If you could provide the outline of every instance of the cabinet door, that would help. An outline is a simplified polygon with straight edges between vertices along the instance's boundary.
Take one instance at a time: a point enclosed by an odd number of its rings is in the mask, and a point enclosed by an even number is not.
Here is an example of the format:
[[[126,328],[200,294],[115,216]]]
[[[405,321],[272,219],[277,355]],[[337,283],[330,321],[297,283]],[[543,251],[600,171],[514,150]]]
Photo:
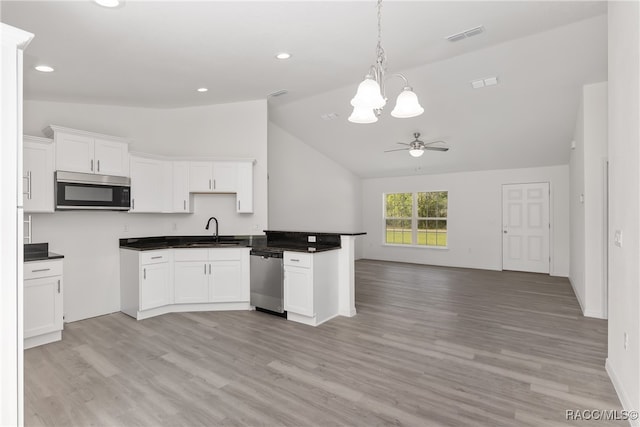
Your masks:
[[[121,176],[129,176],[128,144],[121,142],[96,138],[94,152],[95,166],[94,170],[97,174]]]
[[[172,212],[191,212],[189,188],[189,162],[183,161],[173,161],[172,179],[172,185],[173,189],[172,198]]]
[[[238,164],[237,185],[237,204],[236,208],[238,213],[253,213],[253,163],[244,162]]]
[[[170,290],[169,263],[152,264],[143,265],[141,269],[140,288],[140,303],[139,301],[140,310],[144,310],[166,305],[172,303],[171,299]]]
[[[24,280],[24,338],[27,338],[61,330],[63,329],[62,296],[62,276],[52,276],[48,277]]]
[[[241,262],[238,260],[229,260],[225,261],[211,261],[211,273],[210,302],[239,302],[243,300],[242,277]]]
[[[94,140],[92,137],[56,132],[55,136],[56,150],[56,169],[58,170],[87,173],[94,173],[95,166],[94,163]]]
[[[313,283],[311,269],[295,267],[285,267],[284,294],[284,306],[286,311],[307,316],[314,316],[313,301]]]
[[[213,162],[213,191],[218,192],[224,192],[235,193],[237,190],[237,162]]]
[[[184,261],[184,262],[174,262],[174,303],[195,303],[208,302],[209,298],[209,285],[208,262],[202,261]]]
[[[163,186],[163,173],[165,172],[162,161],[154,159],[150,159],[139,157],[131,157],[131,207],[130,212],[134,212],[138,213],[143,212],[162,212],[166,192],[171,191]]]
[[[213,166],[211,162],[189,162],[189,188],[190,192],[211,192],[213,188],[213,175],[212,168]]]
[[[53,145],[50,143],[39,143],[29,142],[25,140],[23,154],[23,172],[26,178],[23,185],[24,197],[23,204],[25,212],[53,212],[54,208],[53,193],[54,195],[53,164]]]

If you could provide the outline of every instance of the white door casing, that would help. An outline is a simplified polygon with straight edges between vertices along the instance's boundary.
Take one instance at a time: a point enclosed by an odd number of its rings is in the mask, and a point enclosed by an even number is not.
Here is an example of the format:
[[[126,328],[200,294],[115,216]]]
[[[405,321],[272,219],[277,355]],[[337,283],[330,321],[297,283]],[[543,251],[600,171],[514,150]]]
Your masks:
[[[550,273],[550,227],[549,198],[550,190],[548,181],[543,183],[507,184],[502,186],[503,209],[503,270],[510,270],[541,273]]]

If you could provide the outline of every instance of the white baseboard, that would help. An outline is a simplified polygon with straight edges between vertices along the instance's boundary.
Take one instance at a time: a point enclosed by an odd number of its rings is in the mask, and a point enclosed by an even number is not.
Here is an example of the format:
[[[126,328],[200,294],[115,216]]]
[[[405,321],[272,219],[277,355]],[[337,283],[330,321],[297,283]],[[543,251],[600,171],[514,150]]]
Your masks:
[[[619,378],[607,357],[605,365],[605,368],[611,380],[615,390],[622,405],[624,410],[630,411],[633,410],[639,410],[640,408],[634,408],[632,403],[629,398]],[[635,427],[640,427],[640,420],[629,420],[630,426]]]

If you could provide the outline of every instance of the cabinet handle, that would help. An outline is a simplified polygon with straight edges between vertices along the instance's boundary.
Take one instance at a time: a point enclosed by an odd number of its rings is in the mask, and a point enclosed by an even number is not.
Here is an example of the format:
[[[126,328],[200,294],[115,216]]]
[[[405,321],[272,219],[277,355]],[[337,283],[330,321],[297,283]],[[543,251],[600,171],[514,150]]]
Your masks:
[[[207,272],[207,267],[205,262],[204,267],[204,273],[206,276]]]
[[[238,210],[240,210],[241,203],[238,199]]]
[[[186,200],[183,200],[183,210],[187,211],[186,210]]]
[[[97,160],[97,171],[100,172],[100,160]]]
[[[91,160],[90,161],[90,169],[93,173],[94,167],[94,163],[93,159]]]
[[[146,268],[144,268],[143,271],[143,279],[147,280],[146,279]]]
[[[209,179],[209,189],[212,189],[212,181],[213,180]]]
[[[48,271],[51,269],[49,268],[43,268],[45,269],[40,269],[32,270],[33,273],[37,272],[41,272]]]
[[[296,262],[300,262],[300,260],[298,259],[292,259],[289,261]]]
[[[61,281],[59,280],[57,280],[57,293],[60,293],[61,291]]]
[[[214,178],[213,183],[213,189],[216,189],[216,181]]]
[[[32,175],[31,171],[27,171],[26,176],[25,176],[22,178],[27,179],[27,191],[22,193],[25,195],[26,195],[28,200],[31,200],[32,198],[32,193],[31,195],[32,188],[32,184],[31,186],[32,180]]]
[[[211,264],[209,264],[209,274],[211,274]]]
[[[151,259],[160,259],[163,257],[161,256],[153,256],[155,257],[151,257]]]
[[[135,210],[135,199],[132,199],[132,201],[131,210]]]

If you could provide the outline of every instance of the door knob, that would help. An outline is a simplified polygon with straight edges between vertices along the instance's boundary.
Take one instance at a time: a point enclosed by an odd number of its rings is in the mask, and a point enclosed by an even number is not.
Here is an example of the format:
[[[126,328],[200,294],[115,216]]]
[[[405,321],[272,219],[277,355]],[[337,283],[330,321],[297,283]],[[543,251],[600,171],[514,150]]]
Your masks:
[[[504,230],[503,233],[506,234],[507,234],[507,230]]]

